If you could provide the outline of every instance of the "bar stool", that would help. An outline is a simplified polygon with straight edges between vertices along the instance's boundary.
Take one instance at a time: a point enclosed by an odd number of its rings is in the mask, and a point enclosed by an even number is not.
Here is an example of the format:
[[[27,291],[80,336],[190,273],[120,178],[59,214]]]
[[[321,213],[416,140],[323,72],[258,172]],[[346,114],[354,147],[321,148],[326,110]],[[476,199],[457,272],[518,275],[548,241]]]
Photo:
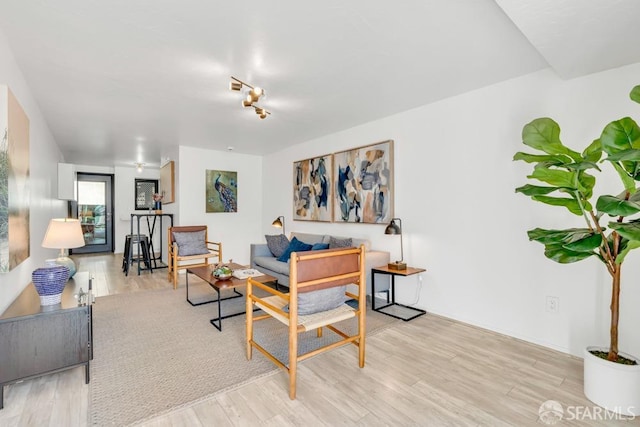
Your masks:
[[[128,276],[129,268],[132,263],[137,261],[138,265],[138,276],[141,270],[140,265],[140,261],[142,260],[147,269],[152,272],[149,245],[149,239],[147,235],[140,235],[134,234],[125,236],[125,246],[124,250],[122,268],[126,276]],[[135,257],[133,255],[133,245],[138,244],[138,251]]]

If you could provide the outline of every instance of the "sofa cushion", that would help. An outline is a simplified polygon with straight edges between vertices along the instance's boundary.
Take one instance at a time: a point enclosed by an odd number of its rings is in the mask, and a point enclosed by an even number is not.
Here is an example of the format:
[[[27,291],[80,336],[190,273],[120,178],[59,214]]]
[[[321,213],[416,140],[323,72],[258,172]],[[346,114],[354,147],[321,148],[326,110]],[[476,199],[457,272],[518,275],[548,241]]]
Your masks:
[[[324,289],[316,291],[306,292],[298,294],[298,315],[307,315],[329,310],[334,309],[345,303],[346,299],[346,284],[345,286],[341,286]],[[283,308],[284,312],[288,312],[288,305]]]
[[[173,234],[175,241],[178,246],[178,255],[183,256],[200,255],[209,253],[205,240],[205,230],[200,231],[186,232],[174,232]]]
[[[352,242],[352,238],[347,238],[339,239],[332,236],[330,238],[329,244],[329,248],[331,249],[338,248],[351,247],[353,243]]]
[[[311,250],[322,250],[329,249],[329,243],[314,243]]]
[[[285,262],[278,261],[276,258],[272,257],[260,256],[262,257],[255,257],[253,261],[256,266],[272,271],[276,273],[281,274],[288,276],[289,274],[289,264]]]
[[[282,262],[288,262],[290,258],[291,252],[300,252],[307,251],[311,250],[312,246],[313,245],[302,242],[295,237],[294,236],[287,248],[281,256],[276,259]]]
[[[281,256],[287,248],[290,242],[284,234],[280,234],[276,235],[265,235],[266,242],[269,249],[273,256],[277,258]]]

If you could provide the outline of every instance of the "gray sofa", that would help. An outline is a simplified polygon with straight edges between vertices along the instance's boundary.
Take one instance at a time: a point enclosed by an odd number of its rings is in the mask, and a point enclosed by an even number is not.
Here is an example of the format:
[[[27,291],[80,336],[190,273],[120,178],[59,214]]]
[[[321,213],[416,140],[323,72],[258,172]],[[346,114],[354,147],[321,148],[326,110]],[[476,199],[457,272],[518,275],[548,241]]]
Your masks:
[[[271,253],[266,243],[250,244],[250,260],[251,268],[257,269],[261,272],[277,278],[279,285],[288,286],[289,282],[289,263],[278,261]],[[390,259],[390,254],[386,251],[371,250],[371,246],[369,241],[365,239],[352,238],[352,245],[357,248],[361,244],[365,244],[365,254],[367,295],[371,295],[371,268],[386,265]],[[288,240],[291,240],[295,237],[299,240],[308,244],[321,243],[329,243],[331,235],[312,234],[292,232]],[[376,291],[381,292],[386,291],[389,287],[389,283],[385,276],[378,275],[376,278]],[[344,239],[346,237],[332,236],[337,239]]]

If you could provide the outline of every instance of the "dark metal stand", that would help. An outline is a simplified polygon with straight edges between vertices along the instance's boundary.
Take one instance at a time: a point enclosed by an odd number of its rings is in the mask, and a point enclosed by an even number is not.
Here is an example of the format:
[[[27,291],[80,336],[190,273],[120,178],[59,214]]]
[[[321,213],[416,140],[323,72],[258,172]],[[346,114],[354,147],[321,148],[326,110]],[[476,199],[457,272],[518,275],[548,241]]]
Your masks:
[[[420,309],[395,302],[395,276],[408,276],[420,273],[427,270],[421,269],[409,268],[406,270],[391,270],[386,267],[384,268],[372,268],[371,272],[372,290],[372,310],[379,312],[404,321],[408,321],[420,316],[426,314],[425,310]],[[375,288],[375,274],[381,274],[390,275],[391,277],[390,289],[391,293],[391,300],[389,303],[389,294],[387,290],[387,304],[380,307],[376,307],[375,298],[376,293]],[[403,317],[382,310],[394,306],[402,307],[416,313],[407,317]]]
[[[163,241],[163,218],[168,217],[170,221],[169,227],[173,227],[173,214],[131,214],[131,234],[138,236],[138,253],[141,254],[140,231],[140,218],[145,217],[149,234],[149,246],[150,264],[147,269],[140,266],[140,258],[137,259],[138,276],[142,270],[151,270],[161,268],[167,268],[166,264],[162,263],[162,257],[164,248]],[[159,217],[160,219],[159,225],[160,233],[159,239],[160,249],[157,256],[155,252],[153,242],[153,237],[156,227],[156,222]],[[134,234],[134,216],[136,219],[136,231]]]

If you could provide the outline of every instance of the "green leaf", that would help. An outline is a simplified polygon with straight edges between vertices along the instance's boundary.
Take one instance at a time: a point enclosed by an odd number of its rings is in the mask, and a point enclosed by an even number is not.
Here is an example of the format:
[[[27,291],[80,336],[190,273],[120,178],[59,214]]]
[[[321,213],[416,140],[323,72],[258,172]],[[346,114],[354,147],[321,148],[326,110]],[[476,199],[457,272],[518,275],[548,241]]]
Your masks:
[[[597,164],[593,162],[587,161],[582,161],[584,162],[579,162],[567,164],[563,165],[567,168],[571,170],[579,170],[596,169],[601,172],[601,170]]]
[[[541,166],[536,166],[532,174],[526,177],[544,182],[553,186],[575,189],[574,179],[575,177],[575,172],[571,172],[562,170],[551,169]]]
[[[526,232],[530,240],[537,241],[546,245],[549,244],[558,244],[562,245],[577,241],[592,236],[594,232],[586,228],[573,228],[560,230],[535,228]]]
[[[615,261],[616,264],[622,264],[624,261],[626,257],[633,249],[640,248],[640,241],[630,240],[626,245],[620,252],[616,258]]]
[[[585,199],[590,199],[592,195],[594,187],[596,183],[596,179],[593,175],[583,172],[578,174],[578,189],[583,195]]]
[[[550,259],[559,263],[565,264],[580,261],[596,254],[593,252],[583,252],[573,251],[564,247],[561,245],[553,244],[555,245],[545,245],[545,256]]]
[[[538,118],[524,126],[522,133],[523,143],[526,145],[551,155],[555,155],[562,154],[570,156],[576,163],[582,159],[579,153],[573,151],[563,145],[559,138],[560,128],[558,124],[553,120],[549,118]]]
[[[527,184],[523,186],[516,188],[515,191],[524,194],[528,196],[541,195],[548,194],[558,189],[557,187],[548,187],[536,186]]]
[[[637,189],[632,193],[629,198],[629,201],[640,203],[640,192],[637,191]],[[620,197],[624,198],[625,194],[625,193],[622,194],[617,197],[621,198]],[[625,190],[625,192],[627,191],[629,190]]]
[[[531,197],[533,200],[544,203],[549,205],[558,206],[564,206],[572,213],[579,216],[583,216],[583,212],[579,204],[575,199],[567,198],[559,198],[541,195],[536,195]]]
[[[594,234],[590,236],[567,244],[563,245],[564,248],[574,251],[579,252],[590,252],[594,250],[599,247],[602,243],[602,235],[594,233]]]
[[[621,216],[626,217],[640,212],[640,204],[609,195],[604,195],[599,197],[596,204],[596,208],[599,212],[603,212],[613,216]]]
[[[609,227],[615,230],[619,234],[630,241],[640,241],[640,221],[632,221],[628,223],[609,222]]]
[[[640,149],[626,149],[628,150],[623,150],[616,153],[610,155],[606,158],[604,160],[615,162],[618,161],[640,161]]]
[[[634,101],[638,103],[640,103],[640,85],[638,85],[633,88],[630,94],[630,98]]]
[[[600,138],[603,151],[610,155],[627,150],[640,148],[640,129],[634,120],[626,116],[625,118],[609,123],[604,129]]]
[[[545,162],[554,165],[558,166],[573,162],[572,159],[568,157],[560,155],[535,155],[521,152],[517,152],[512,159],[515,161],[521,160],[528,163]]]
[[[635,192],[636,188],[635,180],[627,172],[619,163],[613,162],[612,164],[617,173],[621,180],[624,186],[626,191]]]
[[[599,161],[602,155],[602,147],[600,139],[596,139],[583,151],[582,155],[585,161],[595,162]]]

